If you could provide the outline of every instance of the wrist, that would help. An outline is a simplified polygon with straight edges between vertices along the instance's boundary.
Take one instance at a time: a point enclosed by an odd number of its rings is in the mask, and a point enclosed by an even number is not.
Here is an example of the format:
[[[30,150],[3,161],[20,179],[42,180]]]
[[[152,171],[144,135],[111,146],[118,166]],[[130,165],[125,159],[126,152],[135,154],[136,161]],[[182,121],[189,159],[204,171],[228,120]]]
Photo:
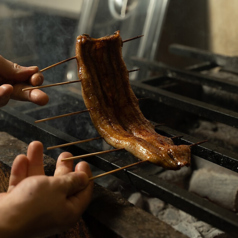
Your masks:
[[[13,206],[3,201],[2,203],[3,198],[2,200],[1,198],[0,205],[0,237],[8,238],[12,238],[19,237],[19,238],[24,237],[20,228],[20,223],[21,218],[17,217],[17,212],[14,212],[14,210],[16,211]],[[6,200],[8,199],[3,199]]]

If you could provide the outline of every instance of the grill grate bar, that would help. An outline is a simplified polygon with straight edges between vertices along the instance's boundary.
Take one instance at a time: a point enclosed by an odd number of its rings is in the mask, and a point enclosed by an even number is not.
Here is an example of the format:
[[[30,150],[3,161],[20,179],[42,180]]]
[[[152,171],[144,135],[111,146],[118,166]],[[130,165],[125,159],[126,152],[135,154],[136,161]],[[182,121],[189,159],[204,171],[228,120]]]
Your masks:
[[[153,87],[149,85],[143,84],[141,82],[133,81],[131,84],[133,90],[138,96],[143,97],[148,97],[161,103],[174,107],[175,104],[177,109],[178,108],[191,113],[210,119],[216,121],[238,128],[238,113],[216,106],[190,98],[183,96],[161,89]]]
[[[221,166],[231,170],[235,172],[238,172],[238,155],[227,150],[213,145],[212,145],[209,141],[201,145],[195,146],[197,147],[192,148],[192,154],[214,163]],[[191,136],[187,135],[183,135],[183,137],[178,139],[177,138],[176,144],[187,144],[196,143],[197,139]],[[163,126],[162,126],[156,131],[160,134],[167,136],[174,135],[178,134],[178,132],[170,128]]]
[[[133,58],[133,60],[137,65],[140,68],[146,67],[150,70],[156,70],[170,77],[176,77],[180,79],[181,80],[193,83],[198,83],[200,84],[209,86],[217,89],[224,90],[225,90],[232,93],[237,93],[238,89],[238,83],[236,82],[229,81],[214,77],[207,75],[203,75],[199,73],[178,69],[173,68],[158,62],[150,61],[149,61],[145,59]]]
[[[172,44],[169,49],[171,53],[172,53],[183,56],[201,60],[205,61],[209,61],[212,63],[222,67],[226,70],[236,73],[238,73],[237,66],[238,68],[238,57],[234,56],[229,56],[218,54],[213,53],[209,51],[199,49],[192,47],[182,45],[178,44]]]

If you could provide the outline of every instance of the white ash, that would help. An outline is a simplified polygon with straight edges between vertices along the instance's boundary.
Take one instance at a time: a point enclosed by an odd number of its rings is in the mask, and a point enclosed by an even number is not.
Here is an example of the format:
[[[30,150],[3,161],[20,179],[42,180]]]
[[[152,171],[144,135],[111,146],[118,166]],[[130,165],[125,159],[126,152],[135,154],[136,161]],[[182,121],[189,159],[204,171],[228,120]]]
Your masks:
[[[157,198],[151,197],[139,192],[136,192],[131,194],[131,195],[128,199],[131,203],[143,209],[143,208],[150,213],[170,225],[175,229],[191,238],[228,238],[228,236],[222,231],[202,221],[197,220],[195,217],[190,215],[185,212],[180,210],[169,204],[167,204],[163,201]]]
[[[238,173],[235,172],[231,170],[226,168],[213,163],[200,157],[196,156],[193,155],[193,159],[192,159],[196,168],[196,170],[205,168],[206,169],[210,169],[217,172],[217,173],[233,175],[238,177]]]
[[[191,226],[191,224],[187,222],[182,222],[172,227],[184,234],[188,236],[188,237],[199,238],[203,238],[203,237],[199,231],[193,226]]]
[[[160,211],[162,211],[163,210],[165,206],[165,202],[164,202],[161,200],[157,198],[147,198],[146,200],[148,211],[155,216],[158,216]]]
[[[178,184],[179,185],[182,187],[184,187],[186,184],[186,178],[190,176],[192,171],[191,172],[191,167],[182,167],[181,169],[177,170],[166,170],[158,175],[158,177],[166,181]]]
[[[210,238],[227,238],[228,236],[223,232],[215,228],[214,228],[208,224],[202,221],[198,221],[194,223],[193,222],[193,226],[202,234],[203,234],[203,237]]]
[[[132,193],[128,199],[128,201],[138,207],[143,209],[144,205],[143,197],[141,193],[137,192],[136,193]]]
[[[166,205],[164,209],[159,212],[157,216],[159,219],[165,222],[170,225],[175,229],[188,236],[188,237],[195,238],[227,238],[228,236],[222,231],[204,222],[199,221],[194,217],[170,205]]]
[[[238,152],[238,139],[237,135],[238,133],[238,129],[218,122],[212,122],[203,120],[199,120],[199,125],[196,129],[192,128],[189,132],[189,134],[198,137],[205,139],[208,139],[210,143],[213,143],[235,152]]]
[[[223,207],[233,211],[238,211],[238,176],[236,176],[218,171],[211,169],[204,168],[198,170],[194,172],[192,177],[190,181],[189,191],[197,194],[202,197],[206,198]]]

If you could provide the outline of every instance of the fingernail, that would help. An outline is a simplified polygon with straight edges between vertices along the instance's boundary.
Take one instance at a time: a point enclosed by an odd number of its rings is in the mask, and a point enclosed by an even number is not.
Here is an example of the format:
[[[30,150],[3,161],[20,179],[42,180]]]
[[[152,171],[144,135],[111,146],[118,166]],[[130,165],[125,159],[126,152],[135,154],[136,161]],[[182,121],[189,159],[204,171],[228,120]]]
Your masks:
[[[31,66],[27,68],[29,69],[27,70],[34,71],[38,71],[39,70],[37,66]]]
[[[41,85],[42,84],[44,80],[43,76],[39,75],[38,78],[38,80],[37,85]]]

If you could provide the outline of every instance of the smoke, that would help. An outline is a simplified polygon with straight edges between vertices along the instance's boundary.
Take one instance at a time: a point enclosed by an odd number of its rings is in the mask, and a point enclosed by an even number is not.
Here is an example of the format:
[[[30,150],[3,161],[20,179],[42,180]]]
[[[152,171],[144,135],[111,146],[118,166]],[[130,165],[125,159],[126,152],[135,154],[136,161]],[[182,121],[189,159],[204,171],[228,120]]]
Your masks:
[[[53,13],[48,9],[43,10],[36,7],[32,4],[27,4],[23,5],[18,3],[18,1],[14,1],[12,4],[4,3],[0,3],[0,10],[6,13],[1,15],[1,20],[2,24],[0,24],[1,35],[0,50],[1,54],[6,58],[24,66],[37,65],[40,69],[62,60],[68,58],[74,47],[75,29],[77,25],[78,19],[74,19],[63,16],[59,14]],[[63,80],[65,76],[65,66],[62,66],[45,73],[46,80],[54,82],[58,82]]]

